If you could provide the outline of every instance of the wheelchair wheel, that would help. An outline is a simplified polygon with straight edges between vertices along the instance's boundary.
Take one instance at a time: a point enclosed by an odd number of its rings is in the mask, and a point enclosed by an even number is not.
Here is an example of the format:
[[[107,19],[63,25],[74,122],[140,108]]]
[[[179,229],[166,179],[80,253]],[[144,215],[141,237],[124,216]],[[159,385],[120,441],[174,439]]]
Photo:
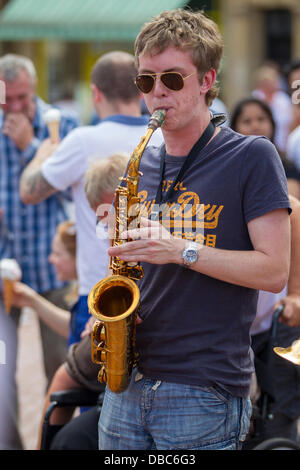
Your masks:
[[[252,450],[299,450],[300,446],[294,441],[286,438],[272,438],[262,442],[253,448]]]

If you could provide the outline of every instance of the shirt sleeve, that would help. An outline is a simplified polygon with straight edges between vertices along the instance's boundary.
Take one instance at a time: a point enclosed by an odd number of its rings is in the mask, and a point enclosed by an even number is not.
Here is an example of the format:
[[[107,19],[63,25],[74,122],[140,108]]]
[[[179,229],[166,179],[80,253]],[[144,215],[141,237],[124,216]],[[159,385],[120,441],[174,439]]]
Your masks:
[[[259,137],[250,141],[250,143],[243,157],[240,182],[240,189],[246,223],[273,210],[281,208],[287,208],[291,213],[291,206],[289,200],[285,172],[279,155],[274,145],[267,139],[263,137]]]
[[[45,179],[55,188],[61,191],[66,189],[80,180],[85,174],[87,162],[85,157],[84,146],[82,141],[80,127],[72,131],[64,138],[54,154],[43,163],[41,167],[41,171]]]

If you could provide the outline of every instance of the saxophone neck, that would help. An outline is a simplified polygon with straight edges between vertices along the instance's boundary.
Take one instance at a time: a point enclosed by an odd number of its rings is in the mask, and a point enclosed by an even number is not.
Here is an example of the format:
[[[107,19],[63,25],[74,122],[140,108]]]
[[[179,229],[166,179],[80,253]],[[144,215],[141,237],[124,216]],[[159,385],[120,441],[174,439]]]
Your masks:
[[[146,133],[142,138],[140,142],[136,148],[132,152],[128,166],[128,170],[127,173],[128,177],[135,178],[133,177],[138,177],[139,173],[139,169],[141,158],[145,149],[146,146],[152,135],[155,129],[149,128]]]
[[[159,109],[154,111],[150,118],[148,125],[148,130],[132,153],[130,159],[127,173],[129,178],[139,178],[139,171],[140,161],[144,151],[154,131],[163,125],[166,113],[166,110],[162,109]]]

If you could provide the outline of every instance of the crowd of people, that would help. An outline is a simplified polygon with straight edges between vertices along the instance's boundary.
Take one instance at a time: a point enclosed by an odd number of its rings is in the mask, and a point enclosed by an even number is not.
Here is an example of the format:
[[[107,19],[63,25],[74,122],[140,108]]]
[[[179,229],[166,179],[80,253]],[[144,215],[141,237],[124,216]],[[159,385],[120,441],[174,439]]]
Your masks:
[[[97,381],[98,366],[90,361],[90,330],[94,320],[88,309],[88,294],[96,283],[107,275],[109,257],[115,256],[127,263],[140,262],[145,274],[138,283],[141,299],[140,317],[136,329],[136,344],[139,360],[127,389],[118,395],[106,387],[103,404],[83,411],[74,419],[73,410],[56,409],[51,418],[54,424],[65,425],[54,438],[51,449],[99,449],[104,450],[149,449],[242,449],[245,441],[251,446],[249,431],[254,399],[250,394],[251,385],[256,384],[255,401],[263,391],[270,395],[274,412],[273,419],[266,424],[264,438],[284,437],[297,441],[300,410],[300,368],[277,356],[274,360],[275,375],[267,381],[264,368],[273,313],[278,304],[284,307],[278,326],[278,340],[281,346],[288,346],[300,336],[300,155],[300,105],[292,99],[293,85],[300,75],[300,61],[294,61],[282,75],[274,64],[265,64],[254,75],[253,89],[231,109],[218,97],[217,77],[223,52],[223,41],[216,24],[202,13],[179,9],[161,13],[143,27],[135,42],[135,54],[113,50],[101,56],[91,70],[91,91],[97,119],[94,125],[82,126],[66,111],[61,112],[58,142],[52,142],[44,115],[50,107],[36,95],[37,74],[33,63],[26,57],[8,54],[0,58],[0,78],[6,86],[6,103],[1,105],[0,122],[0,259],[16,259],[22,272],[22,280],[14,284],[13,309],[8,315],[0,298],[1,335],[6,331],[7,355],[5,366],[0,364],[0,388],[4,398],[0,403],[0,449],[23,449],[18,427],[17,385],[15,377],[17,354],[17,329],[22,307],[31,307],[39,317],[45,370],[48,382],[37,445],[40,449],[43,420],[53,391],[82,388],[104,392],[104,386]],[[124,234],[130,241],[117,246],[110,246],[105,220],[114,199],[114,192],[126,170],[131,153],[147,130],[149,116],[157,109],[166,109],[165,123],[153,135],[142,157],[139,190],[143,212],[141,226]],[[184,230],[166,220],[164,205],[180,207],[185,221]],[[156,220],[152,212],[158,203],[161,210]],[[74,208],[74,220],[70,220],[69,204]]]

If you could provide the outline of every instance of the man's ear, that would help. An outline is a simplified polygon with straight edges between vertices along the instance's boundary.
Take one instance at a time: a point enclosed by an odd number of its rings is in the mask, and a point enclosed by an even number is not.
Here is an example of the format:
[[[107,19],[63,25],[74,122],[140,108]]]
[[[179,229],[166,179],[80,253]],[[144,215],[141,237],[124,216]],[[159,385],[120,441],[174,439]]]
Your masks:
[[[94,102],[97,103],[102,100],[103,93],[102,95],[102,93],[96,85],[92,83],[91,85],[91,89]]]
[[[210,69],[209,71],[204,74],[201,85],[200,84],[201,89],[201,93],[206,94],[212,87],[215,81],[216,77],[216,72],[214,69]]]

